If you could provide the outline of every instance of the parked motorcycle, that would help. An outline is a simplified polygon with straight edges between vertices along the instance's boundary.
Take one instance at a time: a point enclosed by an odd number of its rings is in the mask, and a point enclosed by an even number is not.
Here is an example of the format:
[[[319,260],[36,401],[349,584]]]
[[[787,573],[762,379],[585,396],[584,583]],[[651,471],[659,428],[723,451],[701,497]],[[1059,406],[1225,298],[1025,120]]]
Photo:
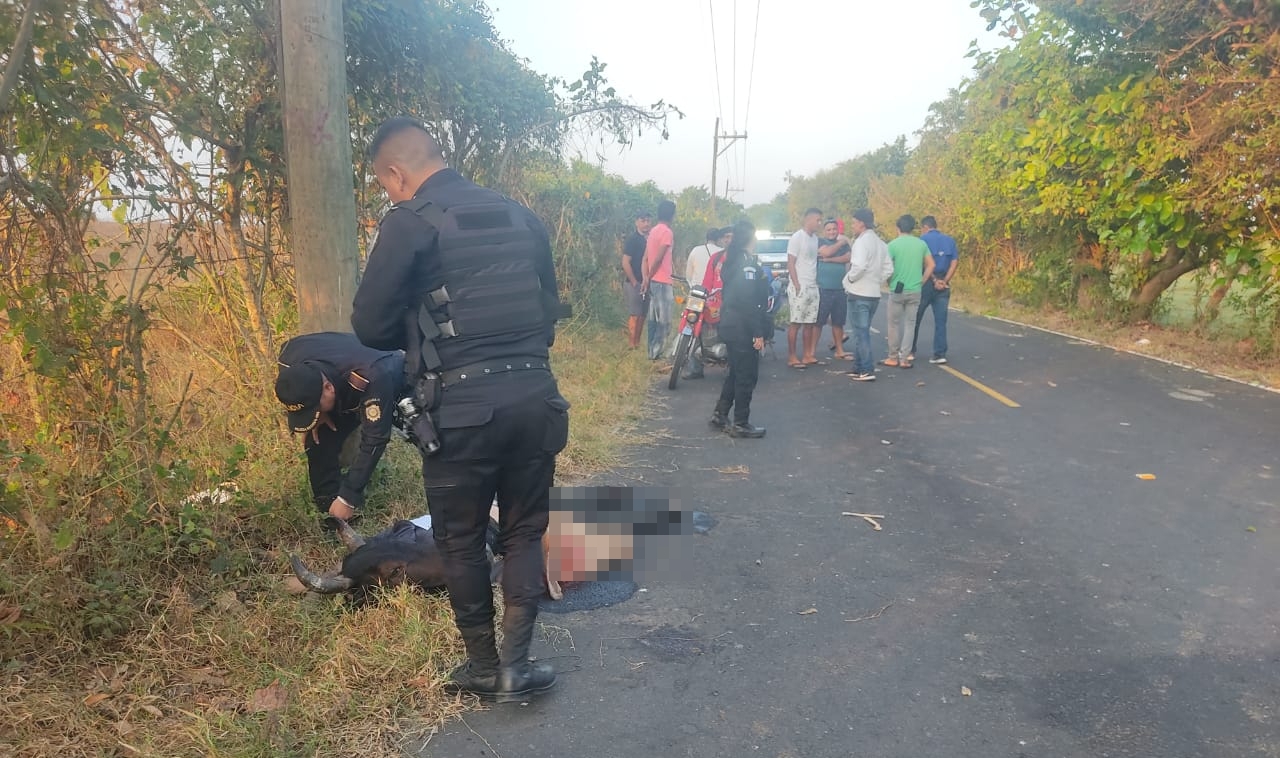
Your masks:
[[[725,343],[716,338],[714,325],[708,323],[704,314],[708,299],[719,293],[719,289],[709,292],[700,284],[690,287],[683,311],[680,335],[676,347],[667,389],[674,390],[685,366],[689,364],[692,358],[696,357],[705,365],[727,365],[728,353]]]

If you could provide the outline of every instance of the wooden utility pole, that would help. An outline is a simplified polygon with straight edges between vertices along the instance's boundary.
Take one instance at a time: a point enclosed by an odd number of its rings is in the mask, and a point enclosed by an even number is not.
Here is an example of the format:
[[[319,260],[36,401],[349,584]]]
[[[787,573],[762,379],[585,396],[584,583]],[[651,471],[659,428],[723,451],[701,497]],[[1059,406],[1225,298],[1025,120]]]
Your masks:
[[[351,138],[346,87],[342,0],[279,0],[279,39],[281,84],[292,254],[301,331],[305,333],[320,331],[351,332],[351,305],[358,279],[357,233]]]
[[[715,220],[717,193],[716,184],[718,159],[734,141],[741,139],[745,140],[748,136],[745,132],[741,134],[722,134],[720,127],[720,118],[716,118],[713,136],[713,158],[711,178],[711,218]],[[728,192],[728,185],[726,181],[726,196]],[[723,139],[724,146],[720,147]]]

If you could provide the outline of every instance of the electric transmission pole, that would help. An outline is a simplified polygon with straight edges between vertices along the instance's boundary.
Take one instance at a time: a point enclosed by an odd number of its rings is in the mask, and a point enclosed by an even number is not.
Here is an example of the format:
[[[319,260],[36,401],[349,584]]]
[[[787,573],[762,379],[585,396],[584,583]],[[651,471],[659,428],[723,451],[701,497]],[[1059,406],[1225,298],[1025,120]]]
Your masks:
[[[745,132],[741,134],[722,134],[720,127],[720,117],[715,120],[715,129],[713,135],[713,158],[711,178],[711,218],[715,220],[717,193],[716,185],[718,158],[738,139],[746,140],[747,136]],[[726,182],[726,196],[728,192],[728,186]],[[723,140],[724,146],[720,147]]]
[[[358,278],[358,259],[351,137],[346,88],[342,0],[278,0],[280,73],[290,218],[290,239],[301,330],[305,332],[326,331],[350,332],[351,305]]]

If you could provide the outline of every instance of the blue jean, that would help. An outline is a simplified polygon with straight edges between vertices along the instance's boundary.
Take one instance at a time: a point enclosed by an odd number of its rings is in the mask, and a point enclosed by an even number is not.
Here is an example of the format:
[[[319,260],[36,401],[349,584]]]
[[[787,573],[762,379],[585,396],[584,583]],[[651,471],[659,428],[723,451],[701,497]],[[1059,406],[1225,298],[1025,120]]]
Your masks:
[[[933,351],[933,358],[945,357],[948,349],[947,340],[947,322],[950,294],[950,289],[936,290],[931,281],[926,282],[922,290],[922,298],[917,312],[915,326],[915,336],[913,340],[912,351],[913,355],[917,348],[920,327],[927,309],[932,309],[934,320]]]
[[[874,360],[871,336],[871,324],[881,298],[856,295],[849,295],[847,306],[847,321],[855,334],[854,373],[874,373]]]
[[[661,357],[663,349],[668,337],[674,303],[674,292],[671,284],[651,281],[649,287],[649,300],[647,330],[647,345],[649,358],[655,360]]]

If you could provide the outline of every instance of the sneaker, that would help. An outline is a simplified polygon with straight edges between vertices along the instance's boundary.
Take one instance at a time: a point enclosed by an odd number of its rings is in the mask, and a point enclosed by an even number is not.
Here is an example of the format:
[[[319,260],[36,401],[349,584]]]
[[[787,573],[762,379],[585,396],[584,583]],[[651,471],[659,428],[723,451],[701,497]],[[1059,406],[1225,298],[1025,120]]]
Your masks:
[[[876,380],[874,373],[866,372],[860,373],[850,373],[849,376],[854,381],[867,382]]]
[[[948,361],[945,356],[934,356],[929,362],[936,365],[942,364],[946,364]]]
[[[764,437],[767,431],[764,428],[756,427],[748,423],[744,424],[735,424],[727,430],[730,437],[735,438],[745,438],[756,439]]]
[[[715,412],[709,421],[709,426],[720,431],[726,431],[729,425],[727,416],[716,413]]]

